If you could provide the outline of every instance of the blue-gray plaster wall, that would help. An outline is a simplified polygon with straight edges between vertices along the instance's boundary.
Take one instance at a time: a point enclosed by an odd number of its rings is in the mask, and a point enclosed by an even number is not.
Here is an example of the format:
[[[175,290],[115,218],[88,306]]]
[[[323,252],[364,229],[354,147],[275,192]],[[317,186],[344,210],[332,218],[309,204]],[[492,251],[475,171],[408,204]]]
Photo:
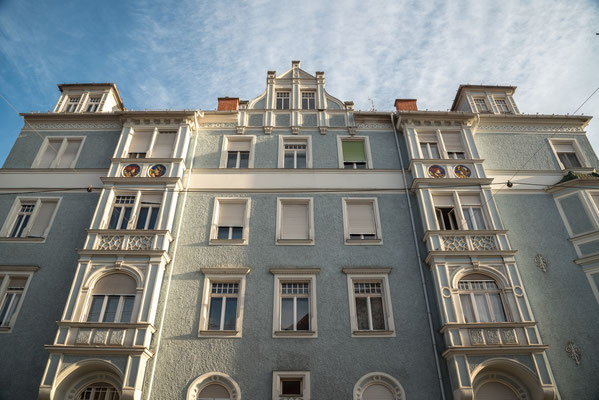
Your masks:
[[[189,193],[174,269],[153,386],[152,399],[184,399],[190,383],[204,373],[215,371],[227,373],[239,384],[244,399],[271,399],[272,370],[309,370],[311,374],[311,394],[314,399],[351,399],[354,385],[365,374],[377,371],[388,373],[398,379],[410,399],[435,399],[440,397],[415,249],[411,236],[409,216],[404,194],[377,194],[384,242],[382,246],[345,246],[343,238],[342,197],[360,197],[353,194],[300,194],[314,198],[315,246],[275,246],[277,196],[289,197],[289,194],[239,194],[252,199],[248,246],[208,246],[214,197],[231,195],[216,193]],[[272,338],[273,275],[268,270],[277,267],[321,267],[316,279],[317,297],[318,338],[302,339]],[[242,338],[198,338],[203,278],[200,267],[241,266],[252,268],[247,277]],[[347,279],[341,269],[346,267],[392,267],[389,279],[396,332],[395,338],[351,338]]]
[[[495,199],[508,233],[512,248],[517,249],[516,259],[533,313],[536,319],[543,342],[549,346],[547,353],[562,399],[594,399],[599,395],[599,382],[596,378],[599,367],[599,350],[596,345],[599,331],[599,305],[593,294],[588,281],[580,266],[573,262],[577,257],[552,196],[548,194],[496,194]],[[564,350],[569,339],[577,344],[583,352],[581,364],[577,366]],[[538,252],[547,258],[549,265],[545,274],[535,265],[534,258]]]
[[[478,132],[475,137],[476,144],[480,157],[485,160],[485,169],[505,169],[512,170],[516,169],[529,170],[561,170],[550,145],[549,138],[556,139],[563,138],[576,139],[591,167],[599,168],[599,162],[586,136],[581,135],[526,133],[520,134],[516,133],[488,132]]]
[[[77,265],[78,255],[75,248],[82,248],[85,237],[85,230],[89,225],[99,197],[98,193],[56,193],[44,196],[63,198],[45,242],[39,243],[0,242],[0,265],[37,265],[40,269],[34,273],[12,331],[0,334],[0,351],[2,362],[0,370],[0,399],[36,399],[49,352],[44,349],[44,345],[53,343],[57,328],[56,321],[60,320]],[[5,221],[16,196],[3,194],[0,198],[0,222]]]
[[[42,145],[43,141],[42,137],[61,136],[84,136],[86,137],[78,159],[74,168],[108,168],[110,165],[110,160],[116,147],[121,131],[119,130],[109,130],[79,131],[75,130],[61,131],[50,131],[42,130],[37,132],[27,129],[23,129],[17,138],[2,168],[31,168],[34,161]]]

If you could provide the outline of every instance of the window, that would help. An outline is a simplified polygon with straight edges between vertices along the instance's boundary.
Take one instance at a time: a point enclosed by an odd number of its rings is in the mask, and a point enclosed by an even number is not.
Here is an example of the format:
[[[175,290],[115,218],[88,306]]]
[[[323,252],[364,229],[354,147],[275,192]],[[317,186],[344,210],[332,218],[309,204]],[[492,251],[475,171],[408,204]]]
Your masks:
[[[135,280],[126,274],[118,273],[103,276],[96,284],[95,283],[86,322],[117,323],[130,323],[132,320],[135,303],[137,285]]]
[[[368,137],[359,137],[355,136],[351,137],[344,137],[338,136],[338,143],[340,168],[351,169],[363,169],[372,168],[372,167]]]
[[[276,95],[276,109],[290,109],[290,93],[288,92],[277,92]]]
[[[314,244],[313,212],[313,203],[311,198],[278,198],[278,213],[276,235],[278,244]]]
[[[163,131],[159,130],[154,145],[151,152],[151,158],[172,158],[177,134],[176,130]]]
[[[136,195],[116,195],[115,198],[109,223],[108,229],[127,229],[132,218],[132,212],[135,202]]]
[[[382,244],[382,238],[377,198],[343,198],[343,204],[345,244]]]
[[[203,268],[201,269],[205,276],[203,289],[202,304],[199,333],[200,336],[216,336],[241,337],[243,314],[243,305],[245,289],[245,276],[249,271],[249,269],[239,268]]]
[[[273,396],[273,400],[278,400],[292,398],[292,399],[299,398],[303,400],[310,400],[310,372],[306,371],[273,371],[273,386],[272,390]]]
[[[311,145],[311,136],[299,136],[297,135],[289,136],[279,135],[279,151],[278,168],[300,169],[307,168],[312,168]]]
[[[132,137],[129,145],[127,157],[132,158],[146,158],[147,154],[148,154],[153,134],[153,131],[135,131]]]
[[[249,222],[250,198],[216,198],[214,207],[211,237],[210,244],[247,244],[249,232]]]
[[[127,229],[150,230],[156,229],[159,218],[159,213],[163,195],[159,194],[145,193],[137,192],[137,194],[125,194],[115,195],[107,229]],[[139,197],[140,201],[136,202]]]
[[[462,142],[461,133],[459,132],[442,132],[441,134],[447,154],[448,158],[455,159],[465,159],[464,146]]]
[[[465,322],[469,323],[478,322],[506,322],[507,320],[502,301],[500,289],[494,280],[485,275],[479,274],[472,274],[461,279],[458,284],[459,295]]]
[[[551,141],[551,144],[558,159],[561,169],[581,168],[582,166],[581,159],[577,150],[577,146],[575,141]]]
[[[483,210],[481,204],[481,199],[479,195],[460,195],[459,198],[464,219],[463,224],[463,229],[474,230],[482,230],[487,229]]]
[[[2,231],[2,236],[10,238],[21,239],[29,238],[32,239],[41,239],[47,237],[50,228],[55,216],[60,199],[56,198],[17,198]]]
[[[426,159],[439,159],[440,156],[437,137],[435,133],[418,133],[417,135],[420,146],[422,157]]]
[[[220,168],[239,168],[243,169],[248,168],[253,168],[254,160],[253,150],[256,138],[253,136],[244,136],[243,137],[235,136],[225,136],[223,140],[223,149],[221,155],[221,161]]]
[[[139,208],[137,215],[136,229],[149,230],[155,229],[158,216],[162,199],[162,195],[143,194],[141,200]]]
[[[315,293],[316,287],[316,275],[319,271],[318,268],[279,268],[269,270],[274,274],[275,280],[273,312],[273,337],[317,337],[316,303],[316,297]]]
[[[511,112],[508,106],[506,99],[498,98],[496,98],[494,99],[499,113],[505,114],[507,113],[511,113]]]
[[[481,201],[480,194],[461,194],[457,195],[451,194],[439,194],[433,196],[433,200],[435,207],[435,214],[438,225],[438,229],[443,230],[482,230],[487,229],[487,225]],[[460,207],[454,205],[459,203]],[[461,216],[459,212],[461,209]]]
[[[82,137],[46,137],[44,142],[33,164],[33,168],[74,168],[78,157],[79,156],[84,138]]]
[[[14,272],[4,272],[0,269],[0,331],[6,331],[13,327],[25,293],[31,274],[32,273],[26,274]]]
[[[189,387],[185,399],[189,400],[193,399],[202,400],[237,400],[241,398],[241,391],[239,385],[226,374],[218,372],[208,372],[195,379]]]
[[[200,391],[198,396],[198,400],[227,400],[231,399],[229,392],[225,387],[219,384],[210,384]]]
[[[478,113],[488,113],[489,109],[486,102],[484,97],[474,97],[473,100],[476,107],[476,111],[478,111]]]
[[[315,93],[313,92],[302,92],[302,109],[314,109],[316,108],[315,103]]]
[[[405,391],[399,382],[392,376],[382,372],[372,372],[363,376],[356,384],[353,391],[353,400],[396,400],[405,399]]]
[[[120,400],[120,396],[118,390],[111,385],[107,383],[95,383],[88,386],[82,391],[77,395],[76,400]]]
[[[79,103],[80,99],[80,96],[69,96],[67,104],[65,110],[65,112],[75,112]]]
[[[101,101],[101,97],[94,96],[96,97],[89,97],[89,98],[86,111],[89,112],[94,112],[98,111],[99,106]]]
[[[350,306],[352,336],[370,336],[374,335],[387,336],[394,335],[394,326],[391,308],[391,303],[389,294],[388,275],[391,269],[355,269],[351,268],[342,271],[348,275],[348,287]]]

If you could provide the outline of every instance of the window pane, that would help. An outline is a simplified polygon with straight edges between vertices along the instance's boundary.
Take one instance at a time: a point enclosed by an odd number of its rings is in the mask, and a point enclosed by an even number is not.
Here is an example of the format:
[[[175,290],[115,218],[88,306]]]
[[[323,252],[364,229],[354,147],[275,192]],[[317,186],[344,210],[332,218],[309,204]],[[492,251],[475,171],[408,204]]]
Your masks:
[[[160,208],[154,207],[151,212],[150,219],[148,226],[148,229],[155,229],[157,219],[158,215],[159,209]]]
[[[236,330],[236,324],[237,302],[237,298],[233,297],[228,297],[226,300],[225,309],[224,330]]]
[[[239,151],[240,159],[239,168],[248,168],[249,166],[249,152],[245,151],[241,151],[240,153]]]
[[[87,320],[89,322],[98,322],[99,320],[102,307],[104,299],[104,296],[93,296],[91,305]]]
[[[243,227],[233,227],[232,230],[232,239],[243,239]]]
[[[112,296],[108,296],[108,300],[106,306],[102,322],[115,322],[116,320],[116,313],[118,305],[120,298],[120,296],[114,296],[110,295]]]
[[[8,293],[5,298],[0,311],[0,326],[8,326],[13,313],[16,308],[21,295],[18,292],[17,294],[13,293]]]
[[[284,395],[301,395],[301,389],[302,383],[301,379],[288,380],[286,379],[287,380],[282,380],[281,385],[281,394]]]
[[[284,163],[284,167],[287,168],[293,168],[295,167],[294,162],[294,152],[292,151],[287,151],[285,152]]]
[[[306,153],[302,151],[298,151],[297,154],[297,163],[296,168],[306,168]]]
[[[217,239],[228,239],[229,237],[229,227],[218,227]]]
[[[489,296],[489,300],[490,302],[495,322],[505,322],[506,318],[502,304],[501,297],[499,293],[491,293],[487,296]]]
[[[293,325],[294,321],[293,316],[293,298],[281,298],[281,330],[293,330]]]
[[[144,229],[145,227],[146,221],[148,214],[148,207],[142,207],[139,212],[139,216],[137,222],[136,229]]]
[[[440,156],[437,143],[430,143],[431,157],[432,158],[440,158]]]
[[[220,330],[220,324],[222,308],[222,304],[223,298],[219,297],[212,297],[210,304],[209,320],[209,324],[208,329],[211,330]]]
[[[236,168],[237,158],[237,152],[235,151],[229,151],[228,153],[227,164],[226,168]]]
[[[10,237],[20,237],[20,235],[22,231],[22,226],[24,215],[18,215],[17,220],[16,218],[15,224],[13,230],[10,235]]]
[[[366,162],[366,156],[364,148],[364,141],[348,140],[344,140],[342,143],[343,157],[345,162],[349,161],[362,162]]]
[[[486,299],[484,294],[474,294],[475,304],[476,308],[479,318],[479,322],[491,322],[491,317],[486,300]]]
[[[113,208],[113,209],[109,225],[109,229],[117,229],[117,224],[120,216],[121,210],[121,209],[122,208],[118,207]]]
[[[481,208],[474,208],[472,209],[474,216],[474,221],[475,219],[477,229],[486,229],[486,226]]]
[[[471,298],[469,294],[462,294],[464,295],[460,295],[460,299],[463,313],[464,314],[465,322],[469,323],[472,322],[476,322],[471,302]]]
[[[310,329],[309,324],[310,320],[309,311],[309,302],[308,298],[296,298],[297,318],[297,330],[306,330],[306,331]]]
[[[123,219],[119,229],[126,229],[128,225],[131,215],[132,208],[130,207],[125,207]]]
[[[356,300],[356,309],[358,328],[360,330],[369,330],[368,316],[367,303],[367,297],[358,297],[354,300]]]
[[[372,317],[373,330],[385,330],[385,320],[382,301],[382,297],[370,297]]]
[[[124,299],[123,304],[123,308],[119,322],[127,323],[131,322],[131,320],[133,308],[135,297],[133,296],[125,296]]]
[[[468,207],[463,207],[462,209],[465,221],[468,229],[471,230],[475,229],[470,213],[470,208]]]

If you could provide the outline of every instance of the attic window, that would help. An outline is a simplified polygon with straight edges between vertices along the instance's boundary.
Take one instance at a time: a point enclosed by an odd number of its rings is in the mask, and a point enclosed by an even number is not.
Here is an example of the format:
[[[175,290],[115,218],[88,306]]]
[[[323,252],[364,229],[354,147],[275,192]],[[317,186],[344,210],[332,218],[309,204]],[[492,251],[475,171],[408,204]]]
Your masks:
[[[499,113],[506,114],[511,112],[507,104],[506,99],[502,98],[498,98],[500,99],[495,99],[495,101],[497,108],[499,111]]]

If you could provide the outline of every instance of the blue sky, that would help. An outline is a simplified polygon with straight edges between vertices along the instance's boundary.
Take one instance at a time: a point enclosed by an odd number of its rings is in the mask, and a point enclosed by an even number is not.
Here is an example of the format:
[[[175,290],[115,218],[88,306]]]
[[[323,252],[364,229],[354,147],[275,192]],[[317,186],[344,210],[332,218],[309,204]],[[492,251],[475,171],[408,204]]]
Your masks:
[[[309,72],[325,71],[327,90],[342,100],[354,100],[357,109],[369,109],[371,97],[377,110],[392,110],[394,98],[417,98],[420,109],[447,110],[460,83],[518,85],[515,99],[523,113],[570,113],[599,86],[599,4],[595,1],[429,1],[277,1],[178,1],[170,3],[151,1],[63,1],[59,2],[0,0],[0,92],[20,112],[52,110],[58,98],[57,83],[88,82],[116,82],[127,109],[178,109],[187,108],[214,109],[219,95],[251,99],[264,91],[267,69],[282,72],[290,68],[291,60],[301,60],[303,69]],[[22,119],[0,98],[0,165],[4,161],[23,124]],[[599,93],[578,112],[599,116]],[[587,131],[595,148],[599,148],[599,121],[592,120]]]

